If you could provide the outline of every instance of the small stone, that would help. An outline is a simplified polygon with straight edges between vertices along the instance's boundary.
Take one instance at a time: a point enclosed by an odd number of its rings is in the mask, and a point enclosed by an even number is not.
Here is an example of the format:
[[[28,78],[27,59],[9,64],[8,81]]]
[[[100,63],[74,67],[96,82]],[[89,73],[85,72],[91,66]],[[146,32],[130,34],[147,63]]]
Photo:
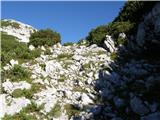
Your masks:
[[[13,59],[9,61],[11,62],[10,63],[13,68],[14,65],[18,65],[18,61]]]

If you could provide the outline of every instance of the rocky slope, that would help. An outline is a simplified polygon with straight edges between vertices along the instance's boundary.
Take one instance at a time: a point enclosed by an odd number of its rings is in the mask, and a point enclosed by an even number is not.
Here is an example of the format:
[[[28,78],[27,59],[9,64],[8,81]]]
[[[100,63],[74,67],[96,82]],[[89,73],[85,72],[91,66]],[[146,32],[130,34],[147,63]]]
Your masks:
[[[74,120],[145,120],[159,120],[160,116],[160,97],[159,93],[160,89],[160,66],[159,57],[152,59],[150,55],[146,54],[149,50],[151,53],[155,51],[154,47],[159,50],[159,34],[160,29],[159,24],[160,5],[158,2],[155,7],[149,12],[139,26],[137,31],[137,35],[130,40],[127,46],[121,45],[117,46],[114,44],[114,40],[111,36],[107,35],[104,44],[104,49],[95,45],[88,46],[84,45],[75,44],[67,46],[63,46],[59,43],[50,48],[41,47],[42,51],[41,56],[33,60],[31,60],[21,64],[14,60],[11,60],[10,63],[3,67],[3,71],[10,71],[18,64],[31,72],[31,76],[29,80],[11,81],[8,76],[2,85],[4,93],[0,95],[1,99],[0,106],[0,117],[6,119],[26,118],[30,120],[42,119],[65,120],[71,119]],[[119,35],[122,39],[126,39],[125,33],[120,33]],[[48,56],[44,53],[49,50]],[[151,47],[147,46],[150,42]],[[153,29],[149,29],[151,25]],[[156,56],[160,55],[157,52]]]
[[[20,111],[24,107],[31,103],[31,101],[36,103],[39,106],[44,105],[44,108],[40,112],[42,116],[36,116],[41,117],[46,115],[53,109],[56,104],[59,104],[61,108],[60,110],[62,114],[59,119],[68,119],[65,108],[66,105],[75,105],[78,109],[82,109],[86,105],[92,105],[97,98],[94,97],[96,93],[94,89],[93,84],[95,84],[95,80],[99,78],[99,73],[98,75],[99,70],[103,64],[107,64],[112,61],[110,59],[107,55],[106,52],[103,48],[98,47],[95,45],[89,46],[91,47],[73,45],[75,46],[62,46],[58,44],[52,47],[51,55],[43,55],[35,60],[33,65],[33,61],[22,64],[22,66],[26,68],[32,72],[31,79],[32,77],[32,82],[30,83],[24,81],[20,82],[11,82],[8,78],[3,84],[3,88],[6,93],[1,96],[3,100],[2,107],[4,112],[1,112],[1,117],[5,114],[10,114],[12,115]],[[24,89],[26,90],[31,89],[32,85],[34,88],[33,84],[37,84],[42,88],[34,93],[33,98],[29,99],[24,98],[23,95],[19,98],[13,98],[13,94],[16,89],[20,91]],[[17,63],[12,60],[11,62],[13,66]],[[9,106],[5,103],[11,102]],[[6,68],[12,68],[8,66],[3,67]],[[77,110],[78,113],[82,110]],[[54,116],[49,116],[52,117]]]

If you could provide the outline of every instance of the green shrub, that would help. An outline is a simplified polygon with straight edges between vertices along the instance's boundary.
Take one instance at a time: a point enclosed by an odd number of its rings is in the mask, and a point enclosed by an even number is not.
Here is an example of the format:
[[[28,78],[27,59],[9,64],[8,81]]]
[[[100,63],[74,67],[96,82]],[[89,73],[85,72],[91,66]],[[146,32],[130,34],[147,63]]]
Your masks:
[[[32,59],[35,58],[39,57],[41,54],[41,49],[34,49],[36,50],[32,50],[30,53],[32,57]]]
[[[1,37],[1,60],[2,66],[6,65],[11,59],[17,59],[22,61],[25,60],[29,60],[34,58],[40,56],[41,51],[39,50],[41,49],[36,49],[32,51],[31,52],[25,43],[18,42],[16,39],[17,39],[17,38],[13,36],[9,35],[6,34],[2,32]]]
[[[134,24],[129,22],[130,21],[125,21],[127,22],[114,22],[110,23],[107,25],[99,26],[95,29],[91,30],[91,31],[87,37],[86,39],[88,40],[90,44],[96,44],[100,46],[102,46],[103,43],[105,39],[107,34],[111,35],[112,36],[116,39],[118,38],[119,33],[126,33],[126,34],[130,33],[132,29],[134,26]]]
[[[75,105],[70,104],[66,104],[64,107],[65,111],[66,109],[66,114],[68,115],[69,119],[73,116],[79,116],[80,112],[81,111],[74,106]]]
[[[30,74],[30,70],[29,72],[28,70],[24,68],[19,65],[14,65],[14,67],[10,70],[6,72],[6,77],[11,79],[13,81],[30,80],[31,72]]]
[[[55,104],[55,105],[52,109],[52,110],[47,114],[56,118],[60,116],[61,114],[61,106],[59,104]]]
[[[29,45],[31,45],[31,44],[35,46],[35,47],[42,46],[42,45],[45,46],[51,46],[61,41],[60,34],[56,32],[51,30],[52,29],[46,29],[44,30],[40,30],[35,32],[31,34],[30,39]]]
[[[32,85],[31,89],[26,89],[20,90],[22,89],[17,89],[12,92],[12,96],[15,98],[22,97],[22,96],[28,98],[28,99],[32,99],[33,95],[39,91],[42,90],[40,89],[44,87],[43,86],[39,84],[32,84]]]
[[[73,55],[74,54],[63,53],[61,55],[60,53],[57,57],[57,59],[60,59],[58,60],[62,59],[67,58],[65,59],[70,59]]]
[[[116,46],[120,45],[124,45],[127,41],[127,40],[122,38],[118,38],[116,42],[115,43]]]
[[[112,52],[110,56],[111,60],[117,60],[118,58],[118,53],[114,52],[113,53]]]
[[[31,101],[31,104],[27,105],[28,106],[24,108],[24,111],[28,112],[26,113],[33,112],[31,113],[35,112],[38,112],[42,109],[44,108],[44,104],[43,104],[39,106],[35,103],[36,102]]]
[[[75,43],[69,42],[67,42],[62,45],[66,46],[70,46],[74,44]]]
[[[131,32],[130,29],[131,31],[134,26],[134,24],[128,21],[124,21],[126,22],[113,22],[109,24],[108,25],[108,30],[109,34],[115,37],[116,38],[118,38],[119,33],[126,33],[127,34]]]
[[[65,75],[61,75],[59,79],[57,80],[60,82],[64,82],[66,79]]]
[[[101,25],[103,26],[98,26],[97,28],[93,29],[89,32],[89,34],[86,38],[86,40],[88,40],[90,44],[95,44],[100,45],[104,42],[106,34],[108,33],[107,28],[107,26],[105,25]]]
[[[14,28],[18,28],[16,29],[20,28],[20,25],[18,23],[9,21],[5,21],[1,20],[1,26],[3,27],[12,26]]]
[[[44,55],[51,55],[52,53],[50,49],[46,49],[46,51],[44,51]]]
[[[6,115],[1,119],[4,120],[37,120],[37,118],[35,116],[31,115],[30,115],[27,113],[26,112],[24,107],[20,112],[14,115]]]
[[[84,39],[80,39],[77,43],[77,45],[80,45],[78,46],[83,45],[89,46],[87,45],[89,45],[89,41]]]

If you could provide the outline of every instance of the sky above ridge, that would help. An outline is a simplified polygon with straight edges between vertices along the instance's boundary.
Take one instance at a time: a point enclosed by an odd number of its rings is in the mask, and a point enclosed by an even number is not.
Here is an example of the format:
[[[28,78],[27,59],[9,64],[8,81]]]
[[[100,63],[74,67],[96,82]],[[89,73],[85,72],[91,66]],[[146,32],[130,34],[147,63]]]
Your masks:
[[[41,29],[50,28],[60,33],[61,37],[62,43],[69,42],[76,42],[83,38],[87,36],[89,31],[97,26],[109,23],[110,22],[117,16],[120,10],[123,6],[125,2],[123,1],[112,1],[90,2],[84,1],[78,2],[74,1],[70,2],[62,1],[58,2],[52,1],[35,2],[19,1],[3,1],[1,5],[2,5],[1,18],[4,19],[13,19],[30,25],[36,28],[37,29]]]

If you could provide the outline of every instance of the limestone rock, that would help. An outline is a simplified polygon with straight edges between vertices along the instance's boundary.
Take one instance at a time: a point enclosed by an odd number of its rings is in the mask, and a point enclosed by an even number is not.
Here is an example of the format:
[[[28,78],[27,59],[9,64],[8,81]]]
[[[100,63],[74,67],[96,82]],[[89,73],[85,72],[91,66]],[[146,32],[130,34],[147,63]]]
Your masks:
[[[106,35],[106,40],[104,41],[104,45],[103,45],[105,49],[109,52],[114,52],[115,51],[115,47],[113,39],[110,37],[112,36]]]

